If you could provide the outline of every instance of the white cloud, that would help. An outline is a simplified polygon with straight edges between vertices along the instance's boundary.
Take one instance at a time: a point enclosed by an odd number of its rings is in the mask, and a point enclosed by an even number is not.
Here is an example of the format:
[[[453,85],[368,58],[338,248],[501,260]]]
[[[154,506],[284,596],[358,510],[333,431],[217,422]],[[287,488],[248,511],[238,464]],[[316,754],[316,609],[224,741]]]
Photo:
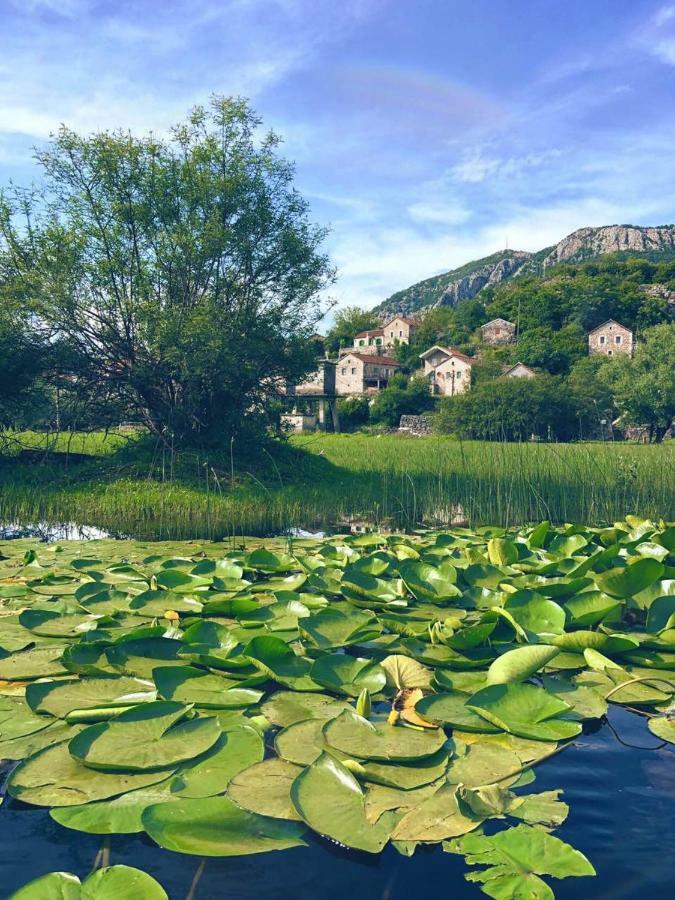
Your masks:
[[[667,4],[659,9],[638,33],[637,42],[642,48],[662,62],[668,65],[675,65],[675,4]]]

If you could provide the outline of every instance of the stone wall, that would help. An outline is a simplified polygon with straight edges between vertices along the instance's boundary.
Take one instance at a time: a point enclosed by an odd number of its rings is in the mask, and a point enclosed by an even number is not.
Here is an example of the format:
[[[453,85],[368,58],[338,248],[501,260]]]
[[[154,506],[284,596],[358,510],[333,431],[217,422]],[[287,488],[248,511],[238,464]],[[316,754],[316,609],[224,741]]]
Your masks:
[[[399,431],[406,432],[416,435],[427,435],[431,434],[433,430],[432,425],[432,417],[423,415],[403,415],[400,420]]]

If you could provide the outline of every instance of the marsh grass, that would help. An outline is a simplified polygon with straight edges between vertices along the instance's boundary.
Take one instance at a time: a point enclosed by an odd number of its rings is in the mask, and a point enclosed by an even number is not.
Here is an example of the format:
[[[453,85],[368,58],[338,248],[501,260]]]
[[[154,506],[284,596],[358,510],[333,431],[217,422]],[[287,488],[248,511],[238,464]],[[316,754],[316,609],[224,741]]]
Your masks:
[[[653,517],[674,518],[675,447],[601,443],[573,444],[507,444],[457,441],[443,437],[418,438],[393,435],[303,435],[259,448],[225,448],[220,454],[172,453],[141,436],[99,435],[70,436],[69,451],[91,457],[69,464],[65,436],[56,441],[57,454],[37,464],[27,464],[5,455],[0,466],[0,519],[15,522],[77,522],[144,539],[215,538],[282,533],[294,528],[329,529],[354,519],[399,529],[443,525],[464,519],[471,527],[489,523],[507,526],[543,519],[559,522],[609,523],[631,513]],[[44,446],[44,435],[22,436],[24,445]]]

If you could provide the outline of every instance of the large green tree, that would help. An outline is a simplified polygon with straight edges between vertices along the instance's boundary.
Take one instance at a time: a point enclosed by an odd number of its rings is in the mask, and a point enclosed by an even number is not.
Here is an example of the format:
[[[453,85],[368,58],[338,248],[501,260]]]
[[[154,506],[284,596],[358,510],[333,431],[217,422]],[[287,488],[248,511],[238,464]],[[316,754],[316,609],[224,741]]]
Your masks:
[[[309,337],[324,312],[320,297],[334,275],[321,246],[325,232],[309,221],[307,204],[293,186],[293,167],[278,154],[278,136],[260,131],[260,121],[244,100],[214,98],[208,108],[196,108],[186,122],[172,129],[167,138],[106,132],[82,137],[63,127],[49,147],[36,155],[45,178],[33,192],[5,191],[0,201],[0,264],[15,296],[22,299],[41,333],[50,340],[57,336],[70,347],[77,367],[72,373],[81,396],[117,398],[129,406],[154,433],[200,444],[221,439],[253,421],[264,422],[282,383],[299,379],[314,363]]]
[[[675,421],[675,323],[659,325],[646,329],[643,333],[632,358],[625,355],[617,356],[599,369],[598,374],[610,388],[624,423],[647,428],[650,442],[661,442],[666,433]]]

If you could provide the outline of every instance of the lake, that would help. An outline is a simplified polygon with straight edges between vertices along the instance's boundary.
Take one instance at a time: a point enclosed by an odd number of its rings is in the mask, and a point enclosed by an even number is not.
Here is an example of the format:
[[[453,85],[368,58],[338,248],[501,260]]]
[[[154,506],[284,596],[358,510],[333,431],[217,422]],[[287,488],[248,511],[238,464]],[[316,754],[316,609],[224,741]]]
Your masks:
[[[608,723],[584,732],[573,745],[537,768],[534,790],[562,788],[571,813],[555,834],[582,851],[597,868],[596,879],[549,880],[559,900],[591,897],[595,900],[670,900],[673,896],[673,869],[669,838],[675,833],[675,747],[668,745],[662,749],[635,749],[620,742],[643,748],[657,748],[660,742],[647,731],[644,718],[612,706]],[[378,857],[346,850],[319,838],[310,839],[310,847],[237,858],[208,859],[194,897],[200,900],[318,900],[426,900],[431,896],[467,899],[484,896],[477,887],[464,881],[465,866],[461,857],[442,852],[439,847],[420,848],[410,860],[389,847]],[[64,829],[51,820],[46,811],[6,798],[0,813],[0,880],[4,897],[32,878],[54,870],[72,871],[82,877],[91,870],[102,838]],[[145,836],[112,836],[110,857],[112,865],[122,863],[148,870],[164,887],[172,900],[184,900],[200,860],[159,849]]]

